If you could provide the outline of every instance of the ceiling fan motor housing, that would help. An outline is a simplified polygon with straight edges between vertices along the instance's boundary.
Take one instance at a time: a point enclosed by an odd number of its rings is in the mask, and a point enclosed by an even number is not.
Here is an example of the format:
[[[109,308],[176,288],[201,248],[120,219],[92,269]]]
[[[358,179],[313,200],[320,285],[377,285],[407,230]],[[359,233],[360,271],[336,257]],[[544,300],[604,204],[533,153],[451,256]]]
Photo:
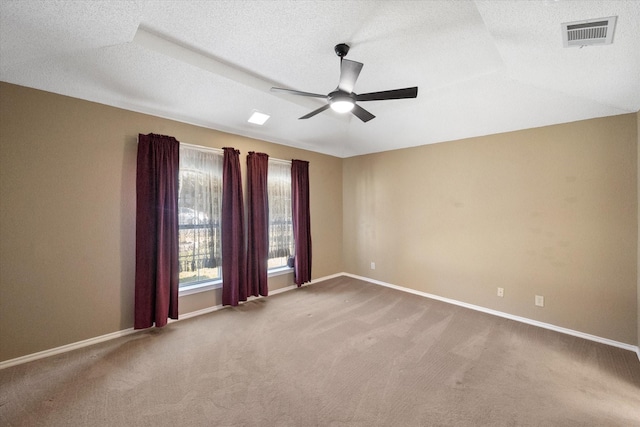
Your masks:
[[[354,103],[355,103],[356,99],[354,94],[339,90],[337,90],[328,94],[328,96],[329,102],[344,101],[350,101]]]

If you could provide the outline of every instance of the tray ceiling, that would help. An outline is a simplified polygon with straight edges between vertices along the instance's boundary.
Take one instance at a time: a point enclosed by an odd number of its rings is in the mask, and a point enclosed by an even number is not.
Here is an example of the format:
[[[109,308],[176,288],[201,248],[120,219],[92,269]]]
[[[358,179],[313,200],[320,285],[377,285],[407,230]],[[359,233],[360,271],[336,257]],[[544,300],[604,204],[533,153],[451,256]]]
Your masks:
[[[640,2],[634,1],[364,1],[91,1],[1,1],[0,6],[0,80],[78,98],[341,157],[350,156],[594,118],[640,111]],[[343,41],[352,46],[347,59],[365,63],[354,91],[361,93],[413,86],[420,87],[417,99],[366,102],[363,106],[377,117],[366,124],[351,115],[340,115],[329,110],[305,121],[297,118],[322,105],[321,100],[268,92],[272,85],[310,92],[327,93],[336,88],[339,75],[339,60],[332,48]],[[562,23],[601,18],[617,16],[612,45],[564,48],[562,38]],[[271,116],[263,127],[246,121],[254,110]]]

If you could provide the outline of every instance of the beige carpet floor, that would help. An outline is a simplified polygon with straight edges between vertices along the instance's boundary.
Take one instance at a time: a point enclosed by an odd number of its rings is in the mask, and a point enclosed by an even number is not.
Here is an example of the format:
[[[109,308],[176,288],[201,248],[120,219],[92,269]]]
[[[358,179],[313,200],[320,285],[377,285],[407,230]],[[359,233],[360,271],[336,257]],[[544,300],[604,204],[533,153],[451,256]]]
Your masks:
[[[10,426],[640,426],[640,364],[635,353],[348,278],[342,277],[252,302],[89,347],[0,371],[0,426]]]

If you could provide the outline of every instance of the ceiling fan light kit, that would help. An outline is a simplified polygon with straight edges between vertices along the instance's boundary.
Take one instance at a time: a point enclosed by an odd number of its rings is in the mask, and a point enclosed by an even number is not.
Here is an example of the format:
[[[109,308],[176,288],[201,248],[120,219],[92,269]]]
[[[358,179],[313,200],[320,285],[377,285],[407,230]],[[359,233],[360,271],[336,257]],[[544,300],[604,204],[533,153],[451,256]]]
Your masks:
[[[357,94],[353,92],[354,87],[358,77],[364,64],[354,61],[344,59],[348,52],[350,47],[344,43],[336,45],[334,49],[341,61],[341,67],[340,78],[338,86],[335,90],[327,95],[318,94],[282,88],[272,87],[270,91],[288,93],[293,95],[311,97],[323,98],[327,100],[327,104],[299,118],[302,119],[307,119],[316,115],[330,108],[339,113],[346,113],[350,112],[364,122],[368,121],[376,117],[373,114],[356,104],[357,102],[381,100],[415,98],[417,97],[418,88],[414,87],[361,94]]]
[[[339,113],[345,113],[350,112],[354,108],[355,104],[355,100],[353,94],[349,96],[343,92],[336,91],[329,94],[329,102],[331,109]]]

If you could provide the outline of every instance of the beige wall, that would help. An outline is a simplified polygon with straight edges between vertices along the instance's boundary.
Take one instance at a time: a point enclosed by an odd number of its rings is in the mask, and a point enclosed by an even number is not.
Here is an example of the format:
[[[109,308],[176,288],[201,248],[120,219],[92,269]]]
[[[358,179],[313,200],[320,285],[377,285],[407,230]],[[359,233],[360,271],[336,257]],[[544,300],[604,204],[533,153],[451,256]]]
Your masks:
[[[638,229],[637,202],[637,115],[624,115],[412,148],[345,159],[343,163],[344,249],[346,271],[390,283],[634,345],[638,342],[637,261]],[[545,296],[545,308],[534,306],[535,294]],[[505,289],[504,299],[496,296],[497,286]],[[376,262],[376,270],[369,269],[371,261]]]
[[[627,343],[640,345],[640,280],[637,273],[640,262],[638,225],[640,114],[625,115],[357,157],[345,160],[8,84],[0,82],[0,361],[6,360],[132,327],[135,236],[135,159],[137,134],[153,132],[172,135],[185,142],[213,147],[234,146],[243,152],[262,151],[276,158],[297,158],[310,160],[314,278],[345,271]],[[180,298],[181,314],[220,304],[219,292],[213,291]],[[292,284],[291,274],[270,279],[271,290]],[[537,309],[533,303],[535,293],[546,296],[546,307]],[[497,286],[505,287],[505,298],[495,297]]]
[[[342,271],[342,159],[229,134],[0,82],[0,361],[6,360],[132,327],[133,315],[135,232],[135,179],[137,134],[151,132],[171,135],[184,142],[213,147],[233,146],[241,151],[241,164],[245,167],[245,156],[248,151],[262,151],[273,157],[285,159],[297,158],[310,161],[311,206],[313,250],[313,277],[317,278]],[[219,292],[212,291],[180,298],[180,312],[185,313],[219,304]],[[291,274],[270,279],[270,288],[274,289],[293,284]]]

